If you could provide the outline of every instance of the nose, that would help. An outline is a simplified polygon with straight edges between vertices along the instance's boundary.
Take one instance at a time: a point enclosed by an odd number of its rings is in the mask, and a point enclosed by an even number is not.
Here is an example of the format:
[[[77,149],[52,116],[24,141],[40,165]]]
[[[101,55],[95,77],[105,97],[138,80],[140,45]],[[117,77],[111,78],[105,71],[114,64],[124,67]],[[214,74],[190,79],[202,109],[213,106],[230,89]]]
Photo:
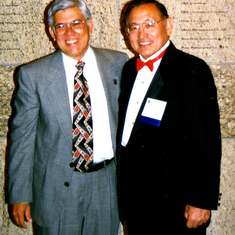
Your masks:
[[[145,25],[141,24],[143,25],[140,25],[139,32],[139,37],[144,37],[146,34],[146,29]]]
[[[75,33],[75,32],[69,23],[68,25],[67,23],[66,28],[66,33],[64,34],[71,35]]]

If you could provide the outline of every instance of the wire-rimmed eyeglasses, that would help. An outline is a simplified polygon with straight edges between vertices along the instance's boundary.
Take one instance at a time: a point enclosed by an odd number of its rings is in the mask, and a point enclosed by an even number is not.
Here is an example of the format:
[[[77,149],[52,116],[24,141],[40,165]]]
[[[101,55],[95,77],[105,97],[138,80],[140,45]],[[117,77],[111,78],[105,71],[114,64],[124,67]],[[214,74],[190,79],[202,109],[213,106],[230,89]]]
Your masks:
[[[53,29],[56,35],[59,36],[63,35],[68,31],[68,27],[69,27],[74,31],[77,33],[78,33],[84,30],[85,26],[85,21],[77,19],[70,23],[59,23],[54,26]]]
[[[127,25],[126,30],[126,32],[128,35],[137,33],[139,32],[141,27],[145,29],[146,31],[153,30],[157,24],[166,19],[165,17],[164,19],[158,20],[160,21],[147,20],[144,22],[140,24],[133,23],[129,25]]]

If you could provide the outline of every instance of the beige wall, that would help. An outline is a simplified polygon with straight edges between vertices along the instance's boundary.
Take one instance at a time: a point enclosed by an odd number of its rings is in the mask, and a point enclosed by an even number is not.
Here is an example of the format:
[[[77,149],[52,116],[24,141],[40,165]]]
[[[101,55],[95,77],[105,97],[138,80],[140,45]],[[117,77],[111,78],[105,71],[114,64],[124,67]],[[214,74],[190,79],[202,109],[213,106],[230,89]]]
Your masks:
[[[220,207],[218,211],[213,212],[212,222],[208,231],[208,235],[235,235],[235,121],[235,12],[235,7],[234,0],[162,0],[166,5],[170,14],[174,19],[174,31],[171,39],[178,48],[202,58],[209,64],[213,72],[218,90],[218,98],[221,114],[221,126],[223,138],[223,151],[221,181],[221,191],[223,194]],[[24,231],[15,227],[9,219],[5,197],[5,168],[7,168],[8,121],[11,114],[11,108],[10,104],[14,86],[13,75],[15,67],[20,64],[30,61],[52,52],[54,49],[46,35],[43,20],[43,12],[50,0],[0,0],[0,120],[0,222],[0,234],[14,235],[19,234],[32,234],[31,229]],[[95,26],[95,29],[90,43],[95,46],[119,50],[127,52],[131,57],[132,55],[127,49],[119,29],[119,20],[122,7],[126,0],[86,0],[92,12]]]

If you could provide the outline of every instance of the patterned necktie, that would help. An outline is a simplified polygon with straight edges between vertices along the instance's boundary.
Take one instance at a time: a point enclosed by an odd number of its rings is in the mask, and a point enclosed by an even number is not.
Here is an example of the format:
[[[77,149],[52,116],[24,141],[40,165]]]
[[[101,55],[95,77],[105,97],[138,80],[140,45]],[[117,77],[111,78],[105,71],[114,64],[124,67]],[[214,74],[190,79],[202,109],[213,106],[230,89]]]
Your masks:
[[[79,170],[81,172],[87,172],[92,164],[93,162],[93,140],[92,123],[91,108],[90,97],[88,88],[88,84],[86,80],[83,75],[84,62],[81,61],[77,63],[76,67],[78,70],[75,75],[74,88],[74,103],[73,108],[74,106],[73,115],[73,149],[72,166],[75,166],[75,171]]]

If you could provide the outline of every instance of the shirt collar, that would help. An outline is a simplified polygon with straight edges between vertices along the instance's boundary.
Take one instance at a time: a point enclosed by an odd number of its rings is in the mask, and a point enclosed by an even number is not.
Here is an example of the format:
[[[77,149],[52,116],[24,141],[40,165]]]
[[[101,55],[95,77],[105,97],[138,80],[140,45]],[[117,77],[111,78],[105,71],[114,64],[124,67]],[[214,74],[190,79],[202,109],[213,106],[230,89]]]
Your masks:
[[[62,52],[63,60],[66,67],[71,67],[69,68],[75,67],[75,66],[78,62],[78,61],[68,56]],[[93,52],[90,46],[89,45],[88,49],[85,54],[81,60],[82,61],[86,64],[87,63],[91,60],[90,59],[93,54]]]

